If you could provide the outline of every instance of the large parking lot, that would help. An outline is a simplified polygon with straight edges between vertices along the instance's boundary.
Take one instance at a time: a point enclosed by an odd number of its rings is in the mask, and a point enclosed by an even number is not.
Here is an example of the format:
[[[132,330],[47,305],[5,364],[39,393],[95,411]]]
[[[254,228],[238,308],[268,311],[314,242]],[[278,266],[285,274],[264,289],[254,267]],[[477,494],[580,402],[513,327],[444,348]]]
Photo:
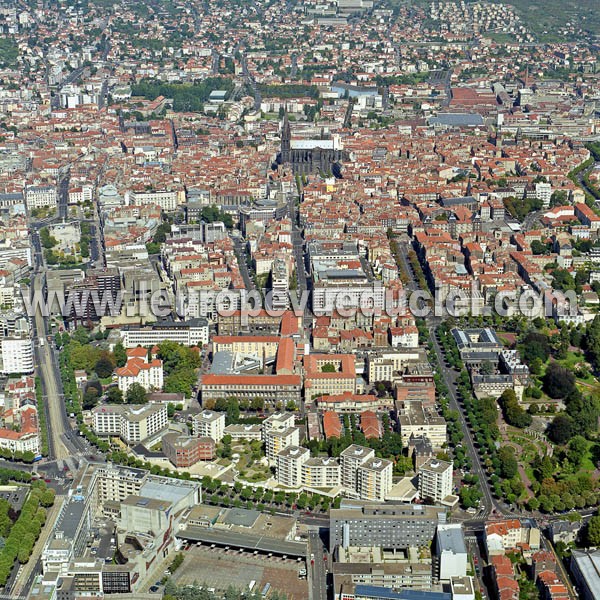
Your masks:
[[[247,589],[251,581],[255,580],[257,589],[262,590],[266,583],[270,583],[273,590],[281,591],[286,594],[289,600],[303,600],[308,598],[308,585],[306,580],[298,577],[298,571],[306,565],[303,561],[299,562],[294,559],[285,559],[263,555],[254,555],[248,551],[241,553],[237,550],[192,545],[189,550],[184,551],[185,561],[171,579],[178,585],[186,585],[195,583],[223,591],[232,586],[240,590]]]

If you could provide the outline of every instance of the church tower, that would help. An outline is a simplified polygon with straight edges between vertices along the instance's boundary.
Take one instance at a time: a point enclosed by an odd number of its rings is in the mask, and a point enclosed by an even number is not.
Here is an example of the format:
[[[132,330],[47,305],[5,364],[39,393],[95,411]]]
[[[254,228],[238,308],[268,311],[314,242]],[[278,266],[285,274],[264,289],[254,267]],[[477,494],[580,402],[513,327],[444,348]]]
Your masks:
[[[281,133],[281,160],[282,164],[286,164],[290,162],[291,138],[291,129],[286,109],[284,115]]]

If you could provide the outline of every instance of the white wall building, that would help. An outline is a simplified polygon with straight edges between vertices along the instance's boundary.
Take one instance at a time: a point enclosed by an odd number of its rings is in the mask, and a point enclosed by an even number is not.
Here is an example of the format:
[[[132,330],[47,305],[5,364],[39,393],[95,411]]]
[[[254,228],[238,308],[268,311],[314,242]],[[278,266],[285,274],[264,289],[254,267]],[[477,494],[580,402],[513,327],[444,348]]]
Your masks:
[[[156,358],[149,362],[146,358],[141,357],[129,357],[127,363],[122,367],[115,370],[119,389],[125,394],[134,383],[141,385],[146,391],[157,390],[162,390],[163,384],[163,366],[162,361]]]
[[[461,524],[440,524],[437,529],[436,536],[436,547],[439,558],[440,570],[440,580],[449,582],[454,577],[465,577],[466,575],[468,560],[468,555]]]
[[[3,374],[24,374],[33,372],[34,366],[33,341],[28,337],[12,337],[0,339],[0,372]]]
[[[126,195],[126,200],[127,204],[138,205],[157,204],[163,211],[172,211],[176,210],[177,206],[185,202],[185,194],[184,190],[178,191],[155,190],[157,191],[139,192],[128,192]]]
[[[204,410],[200,413],[193,416],[192,421],[193,435],[199,437],[209,437],[216,442],[220,442],[224,435],[225,425],[225,414],[208,410]]]
[[[344,450],[341,454],[341,482],[343,486],[349,490],[355,491],[357,487],[357,473],[358,467],[368,460],[375,457],[375,451],[372,449],[353,444]]]
[[[168,424],[167,406],[160,404],[149,404],[145,405],[106,405],[98,406],[93,409],[93,427],[95,434],[103,436],[119,436],[128,444],[140,442],[167,428]]]
[[[360,499],[380,502],[384,501],[392,486],[393,464],[391,461],[385,459],[373,457],[362,463],[357,469],[356,478],[357,483],[356,490]]]
[[[276,479],[280,485],[292,488],[299,488],[302,484],[302,467],[310,458],[310,452],[307,448],[303,448],[296,446],[288,446],[278,453],[276,457]]]
[[[341,482],[341,467],[337,459],[330,457],[314,457],[306,461],[302,467],[302,486],[309,488],[331,488],[339,486]]]
[[[57,189],[53,186],[29,186],[26,190],[26,203],[28,210],[30,210],[47,207],[56,207],[58,200]]]
[[[265,444],[265,453],[268,460],[272,463],[276,462],[276,457],[281,451],[290,446],[298,446],[300,442],[300,430],[296,427],[273,427],[267,433],[263,432]]]
[[[134,348],[138,346],[142,346],[146,347],[156,345],[165,340],[172,341],[188,346],[206,345],[209,341],[209,326],[208,321],[204,318],[197,318],[184,322],[161,322],[145,327],[128,327],[121,330],[123,338],[123,345],[127,348]]]
[[[451,462],[430,458],[419,468],[419,492],[421,499],[430,498],[436,503],[440,503],[447,497],[452,494],[452,482],[453,466]]]

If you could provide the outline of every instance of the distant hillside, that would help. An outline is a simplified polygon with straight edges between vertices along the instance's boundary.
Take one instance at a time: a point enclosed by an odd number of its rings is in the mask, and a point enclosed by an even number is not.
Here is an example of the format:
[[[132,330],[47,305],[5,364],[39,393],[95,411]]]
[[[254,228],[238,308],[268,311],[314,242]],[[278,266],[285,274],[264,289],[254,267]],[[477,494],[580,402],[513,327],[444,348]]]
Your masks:
[[[564,27],[566,23],[571,23],[593,35],[600,36],[600,12],[598,0],[509,0],[505,3],[515,7],[526,25],[535,33],[544,39],[552,40],[558,28]],[[497,3],[503,3],[496,0],[491,0]]]

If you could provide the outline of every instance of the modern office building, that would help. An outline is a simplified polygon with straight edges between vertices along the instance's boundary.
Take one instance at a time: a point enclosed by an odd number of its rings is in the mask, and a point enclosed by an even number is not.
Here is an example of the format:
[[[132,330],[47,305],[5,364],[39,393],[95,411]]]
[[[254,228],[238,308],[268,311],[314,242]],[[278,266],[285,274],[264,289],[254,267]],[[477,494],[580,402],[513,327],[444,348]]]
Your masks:
[[[461,524],[443,524],[438,526],[436,534],[436,552],[439,558],[439,580],[449,582],[453,578],[466,576],[468,560],[468,554],[464,538],[464,533]]]
[[[425,436],[431,441],[433,448],[440,448],[447,442],[447,425],[445,419],[437,414],[433,408],[427,408],[423,402],[417,401],[404,402],[402,407],[398,409],[398,419],[401,437],[403,446],[408,446],[411,436]]]
[[[147,347],[157,345],[162,341],[168,340],[188,346],[197,346],[209,344],[209,325],[206,319],[200,317],[187,321],[178,322],[172,321],[161,321],[145,327],[138,327],[128,326],[122,328],[123,344],[126,348],[134,348],[137,346],[142,346]]]
[[[447,522],[445,509],[423,505],[366,504],[359,503],[338,509],[330,509],[330,548],[332,552],[339,546],[346,548],[353,546],[378,546],[390,549],[406,549],[410,547],[429,547],[434,537],[438,526]]]
[[[139,443],[161,431],[167,428],[168,424],[167,406],[160,404],[149,404],[145,405],[103,405],[95,407],[92,411],[93,415],[93,429],[97,436],[118,436],[124,441],[129,444]]]

